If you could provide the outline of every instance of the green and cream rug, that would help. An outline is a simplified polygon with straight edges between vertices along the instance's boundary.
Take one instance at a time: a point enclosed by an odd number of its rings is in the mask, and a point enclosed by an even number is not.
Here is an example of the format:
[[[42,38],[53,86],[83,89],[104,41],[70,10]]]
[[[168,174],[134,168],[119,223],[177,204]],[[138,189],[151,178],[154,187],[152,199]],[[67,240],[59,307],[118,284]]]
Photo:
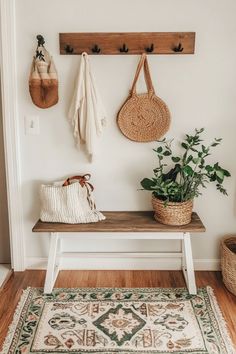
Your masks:
[[[166,353],[182,354],[186,353],[199,354],[235,354],[236,352],[227,333],[226,326],[211,288],[199,288],[197,296],[189,295],[186,289],[135,288],[131,289],[88,288],[84,289],[55,289],[51,295],[44,295],[42,289],[36,288],[29,288],[25,290],[16,311],[14,319],[4,344],[2,354],[45,353],[94,353],[119,354],[138,353],[142,354],[151,353],[155,354]]]

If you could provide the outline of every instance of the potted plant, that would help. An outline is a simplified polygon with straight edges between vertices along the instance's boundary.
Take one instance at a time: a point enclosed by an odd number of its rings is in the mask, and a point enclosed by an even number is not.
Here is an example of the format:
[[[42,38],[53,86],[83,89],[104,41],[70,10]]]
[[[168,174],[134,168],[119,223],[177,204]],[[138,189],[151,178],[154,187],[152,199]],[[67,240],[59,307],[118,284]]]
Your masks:
[[[223,186],[224,178],[230,176],[230,172],[221,167],[218,162],[211,164],[207,164],[206,160],[211,154],[212,149],[220,144],[222,138],[216,139],[208,146],[203,145],[202,135],[204,128],[200,129],[195,129],[195,133],[191,135],[186,134],[185,139],[180,143],[184,153],[177,155],[172,152],[172,144],[173,140],[169,141],[165,139],[159,142],[158,148],[154,149],[157,156],[158,162],[158,166],[153,170],[154,174],[153,179],[145,178],[140,182],[144,190],[152,191],[152,202],[155,214],[154,215],[155,219],[163,224],[172,225],[183,225],[187,224],[191,221],[191,217],[193,206],[193,200],[201,194],[201,189],[206,187],[207,182],[215,182],[217,190],[226,195],[228,194]],[[172,164],[167,163],[168,158]]]

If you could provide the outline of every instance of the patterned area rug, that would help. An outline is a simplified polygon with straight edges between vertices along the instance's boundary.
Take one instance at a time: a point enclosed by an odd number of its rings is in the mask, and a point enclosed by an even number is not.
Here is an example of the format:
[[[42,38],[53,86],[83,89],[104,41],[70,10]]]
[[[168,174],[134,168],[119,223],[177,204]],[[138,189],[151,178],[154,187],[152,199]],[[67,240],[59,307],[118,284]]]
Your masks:
[[[55,289],[51,295],[44,295],[42,289],[36,288],[29,288],[25,290],[16,311],[14,319],[4,344],[2,354],[11,353],[21,354],[26,353],[99,353],[114,354],[145,353],[169,353],[182,354],[186,353],[199,354],[236,354],[235,350],[228,335],[224,321],[211,288],[199,288],[197,296],[189,295],[186,289],[162,289],[158,288],[110,289],[106,288],[68,289]]]

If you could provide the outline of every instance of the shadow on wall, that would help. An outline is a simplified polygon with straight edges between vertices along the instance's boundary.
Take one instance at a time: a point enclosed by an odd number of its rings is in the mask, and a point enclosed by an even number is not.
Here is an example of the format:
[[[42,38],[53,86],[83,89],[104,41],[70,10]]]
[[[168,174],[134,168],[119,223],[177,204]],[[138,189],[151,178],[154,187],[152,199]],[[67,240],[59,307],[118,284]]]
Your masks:
[[[27,197],[27,195],[31,196],[30,200],[30,204],[28,208],[27,207],[26,219],[31,222],[34,223],[39,218],[40,210],[40,194],[39,194],[41,183],[42,185],[43,181],[38,180],[34,180],[29,182],[24,183],[22,187],[22,191],[23,199]]]
[[[133,189],[136,187],[137,190],[135,194],[134,192],[134,196],[136,200],[136,206],[137,206],[136,210],[140,210],[140,206],[142,206],[141,208],[143,211],[148,210],[152,210],[151,197],[151,193],[144,190],[143,190],[141,185],[140,182],[142,179],[142,177],[144,174],[142,166],[140,166],[140,170],[134,170],[132,169],[129,174],[130,183]],[[136,179],[137,181],[137,188],[135,185],[134,187],[133,183]]]

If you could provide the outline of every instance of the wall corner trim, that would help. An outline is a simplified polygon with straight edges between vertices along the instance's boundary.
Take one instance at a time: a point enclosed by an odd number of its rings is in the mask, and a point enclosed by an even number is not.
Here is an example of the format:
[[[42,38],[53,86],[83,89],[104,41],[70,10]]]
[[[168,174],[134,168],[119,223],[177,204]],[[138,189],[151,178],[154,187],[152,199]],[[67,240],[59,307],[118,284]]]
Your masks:
[[[1,79],[2,101],[3,130],[6,170],[7,188],[9,223],[11,254],[11,262],[12,268],[16,271],[23,271],[25,268],[25,251],[23,225],[21,186],[20,159],[19,124],[18,118],[17,93],[16,55],[15,22],[15,0],[0,0],[0,59]]]

